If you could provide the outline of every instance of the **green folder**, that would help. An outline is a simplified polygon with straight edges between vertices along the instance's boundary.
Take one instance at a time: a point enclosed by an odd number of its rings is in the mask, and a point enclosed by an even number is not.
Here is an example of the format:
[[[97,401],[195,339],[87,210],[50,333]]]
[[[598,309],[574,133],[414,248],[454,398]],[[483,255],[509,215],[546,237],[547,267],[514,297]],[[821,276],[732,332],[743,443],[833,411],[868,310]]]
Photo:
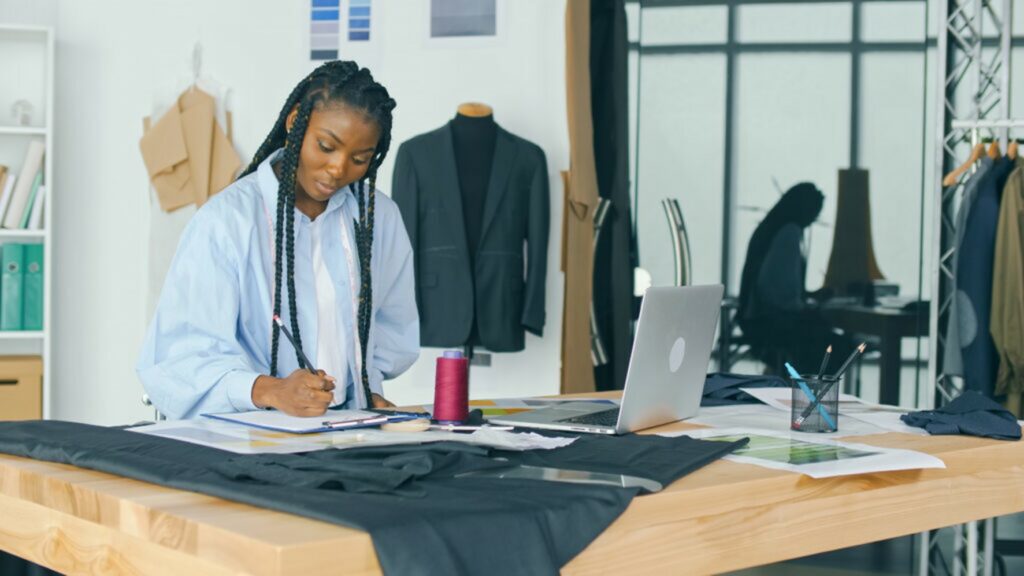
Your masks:
[[[21,330],[23,325],[22,311],[24,244],[7,243],[2,246],[0,261],[2,265],[2,274],[0,274],[0,325],[0,330]]]
[[[24,273],[23,296],[24,303],[23,318],[23,330],[43,330],[43,287],[44,255],[43,244],[26,244],[24,248]]]
[[[27,229],[31,214],[35,204],[35,199],[42,183],[43,175],[42,171],[40,170],[33,181],[29,198],[23,211],[20,221],[19,228],[23,229]]]

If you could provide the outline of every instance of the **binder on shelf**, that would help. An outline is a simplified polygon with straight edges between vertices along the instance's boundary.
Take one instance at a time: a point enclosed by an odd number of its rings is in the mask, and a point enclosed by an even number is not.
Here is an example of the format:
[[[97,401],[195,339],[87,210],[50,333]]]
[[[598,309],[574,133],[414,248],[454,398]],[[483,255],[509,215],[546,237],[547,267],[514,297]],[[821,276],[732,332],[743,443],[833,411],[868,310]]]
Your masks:
[[[44,306],[43,302],[44,256],[43,243],[24,244],[24,261],[23,300],[24,304],[22,321],[24,330],[43,330],[43,320]]]
[[[23,280],[24,244],[6,243],[0,250],[0,257],[3,269],[0,275],[0,330],[21,330],[23,326]]]
[[[34,180],[29,197],[24,210],[18,227],[21,229],[27,229],[32,210],[35,204],[39,192],[42,187],[42,172],[38,172]]]
[[[45,151],[45,143],[41,140],[32,140],[29,144],[19,177],[14,187],[7,211],[4,215],[2,223],[3,228],[14,229],[19,228],[23,214],[28,207],[29,197],[33,189],[37,174],[42,174],[43,158]]]
[[[3,194],[0,194],[0,221],[1,223],[9,205],[15,183],[17,179],[15,173],[7,170],[6,179],[1,188]]]
[[[31,216],[28,222],[28,229],[33,230],[41,230],[43,225],[43,215],[46,192],[48,187],[45,185],[41,185],[38,190],[32,208]]]

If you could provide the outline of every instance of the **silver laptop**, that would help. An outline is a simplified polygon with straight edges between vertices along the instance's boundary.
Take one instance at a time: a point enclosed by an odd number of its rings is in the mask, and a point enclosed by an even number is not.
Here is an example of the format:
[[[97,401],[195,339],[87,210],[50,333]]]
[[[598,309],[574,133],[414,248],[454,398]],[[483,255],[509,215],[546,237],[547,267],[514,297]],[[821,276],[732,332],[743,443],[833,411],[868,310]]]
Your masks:
[[[648,289],[643,299],[620,407],[611,407],[606,403],[580,401],[564,403],[532,411],[488,419],[493,423],[521,427],[607,434],[622,434],[688,418],[696,415],[701,399],[724,289],[722,285],[676,287],[653,287]]]

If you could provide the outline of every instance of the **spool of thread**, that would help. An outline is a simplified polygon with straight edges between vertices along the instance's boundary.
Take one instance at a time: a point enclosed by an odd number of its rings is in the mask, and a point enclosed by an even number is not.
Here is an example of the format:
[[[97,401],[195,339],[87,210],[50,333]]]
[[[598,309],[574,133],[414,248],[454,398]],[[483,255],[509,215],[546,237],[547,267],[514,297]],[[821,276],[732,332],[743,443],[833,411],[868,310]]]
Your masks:
[[[446,351],[442,356],[437,358],[436,366],[434,408],[433,419],[443,423],[462,423],[468,416],[468,359],[459,351]]]

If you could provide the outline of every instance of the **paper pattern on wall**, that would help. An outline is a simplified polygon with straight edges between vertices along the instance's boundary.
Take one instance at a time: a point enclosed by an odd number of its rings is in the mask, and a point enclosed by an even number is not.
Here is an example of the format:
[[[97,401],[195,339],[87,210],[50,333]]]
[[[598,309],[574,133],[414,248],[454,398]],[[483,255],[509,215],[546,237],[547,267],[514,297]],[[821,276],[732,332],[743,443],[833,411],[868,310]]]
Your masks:
[[[140,148],[146,168],[162,209],[170,212],[191,204],[201,206],[209,197],[231,182],[241,166],[241,161],[224,130],[216,121],[216,102],[213,96],[195,86],[182,92],[173,106],[153,124],[149,119],[144,120],[144,134],[140,141]]]
[[[146,323],[151,318],[157,304],[166,275],[175,254],[180,236],[198,208],[196,202],[184,199],[182,206],[170,212],[165,211],[162,198],[155,185],[149,187],[151,196],[148,259],[147,306]],[[204,78],[197,83],[203,94],[211,95],[215,104],[213,122],[217,129],[223,133],[226,144],[212,145],[211,166],[222,166],[234,157],[237,167],[211,176],[209,190],[213,193],[218,192],[232,182],[241,164],[232,142],[233,137],[231,113],[228,109],[230,90],[214,81]],[[152,116],[145,119],[144,124],[151,118],[164,118],[179,106],[174,90],[167,90],[155,103]]]

